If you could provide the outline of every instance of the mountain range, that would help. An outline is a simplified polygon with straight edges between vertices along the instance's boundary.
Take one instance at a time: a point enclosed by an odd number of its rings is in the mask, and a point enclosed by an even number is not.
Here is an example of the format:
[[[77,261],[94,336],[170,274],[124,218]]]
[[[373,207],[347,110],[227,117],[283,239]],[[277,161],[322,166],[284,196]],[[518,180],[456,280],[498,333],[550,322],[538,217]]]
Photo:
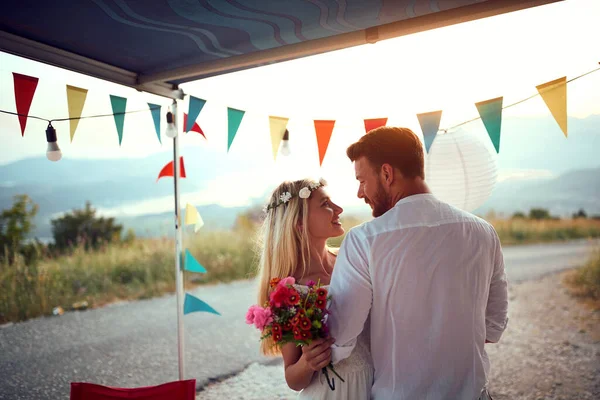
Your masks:
[[[552,118],[507,118],[503,119],[501,149],[497,160],[501,177],[511,171],[543,171],[543,174],[525,174],[523,179],[507,179],[499,181],[489,199],[475,212],[481,215],[493,210],[507,215],[520,210],[526,212],[533,207],[547,207],[554,215],[568,215],[583,207],[589,214],[600,214],[600,114],[583,119],[569,118],[569,139],[565,138]],[[82,207],[88,199],[98,209],[112,209],[173,196],[173,179],[157,180],[158,170],[173,158],[169,151],[142,158],[116,159],[65,159],[53,164],[42,157],[25,159],[0,166],[0,210],[11,207],[14,194],[28,194],[39,206],[36,237],[50,237],[50,219],[63,212]],[[181,194],[212,190],[211,182],[224,176],[235,176],[236,171],[261,171],[250,154],[246,157],[237,159],[220,154],[183,148],[186,172],[193,172],[194,179],[181,179]],[[266,187],[264,195],[250,200],[245,206],[227,207],[219,199],[219,193],[213,194],[214,202],[197,206],[208,229],[226,229],[232,226],[237,215],[248,207],[262,204],[267,193]],[[166,235],[172,230],[173,212],[150,212],[144,215],[118,216],[118,220],[141,235]],[[358,207],[346,207],[346,213],[368,215],[369,209],[365,205]],[[476,126],[471,129],[482,129]]]

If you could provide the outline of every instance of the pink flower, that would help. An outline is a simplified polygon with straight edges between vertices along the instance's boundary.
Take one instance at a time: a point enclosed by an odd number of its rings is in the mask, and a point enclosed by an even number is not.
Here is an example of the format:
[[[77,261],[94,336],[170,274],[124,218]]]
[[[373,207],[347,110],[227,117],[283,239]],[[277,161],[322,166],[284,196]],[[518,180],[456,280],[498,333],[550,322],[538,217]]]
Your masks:
[[[251,305],[248,310],[245,319],[246,317],[246,323],[250,325],[254,323],[255,317],[255,309],[260,307],[256,305]]]
[[[263,308],[257,306],[254,311],[254,323],[256,328],[262,331],[265,327],[273,322],[272,313],[270,308]]]
[[[312,280],[310,280],[307,282],[307,286],[310,288],[316,285],[316,282]]]
[[[287,285],[294,285],[295,283],[295,278],[293,277],[287,277],[282,279],[281,279],[279,283],[277,284],[280,286],[287,287]]]

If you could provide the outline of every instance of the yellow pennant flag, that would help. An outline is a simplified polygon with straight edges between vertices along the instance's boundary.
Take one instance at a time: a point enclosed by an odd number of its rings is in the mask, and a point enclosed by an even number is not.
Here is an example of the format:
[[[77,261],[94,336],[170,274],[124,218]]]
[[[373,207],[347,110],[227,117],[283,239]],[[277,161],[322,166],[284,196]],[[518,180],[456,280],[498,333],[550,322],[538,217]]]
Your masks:
[[[565,136],[568,137],[567,114],[567,85],[566,76],[540,85],[536,87],[542,98],[556,121],[559,125]]]
[[[73,138],[79,122],[84,104],[86,99],[87,93],[87,89],[84,89],[68,85],[66,86],[67,94],[68,106],[69,118],[77,118],[75,119],[70,119],[70,137],[72,142]]]
[[[269,116],[270,134],[271,132],[272,150],[274,159],[276,159],[279,147],[286,130],[287,124],[289,120],[288,118],[272,116]]]
[[[191,204],[187,203],[186,205],[185,220],[185,225],[195,225],[194,230],[196,233],[204,224],[204,223],[197,209]]]

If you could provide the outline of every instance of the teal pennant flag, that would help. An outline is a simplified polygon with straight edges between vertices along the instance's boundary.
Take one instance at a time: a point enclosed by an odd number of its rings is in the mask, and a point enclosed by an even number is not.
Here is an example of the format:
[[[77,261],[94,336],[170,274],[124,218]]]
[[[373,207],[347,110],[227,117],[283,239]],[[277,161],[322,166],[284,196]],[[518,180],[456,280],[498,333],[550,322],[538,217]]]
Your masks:
[[[186,293],[184,301],[184,315],[194,312],[205,312],[212,313],[218,315],[222,315],[215,310],[209,305],[203,301],[192,295]]]
[[[110,95],[111,105],[112,105],[113,115],[118,133],[119,139],[119,145],[121,145],[123,134],[123,130],[126,106],[127,99],[118,96]]]
[[[228,143],[227,152],[229,150],[238,130],[245,113],[245,111],[232,108],[228,107]]]
[[[495,148],[497,153],[499,153],[500,147],[501,126],[502,118],[502,111],[503,97],[496,98],[476,103],[476,106],[490,138]]]

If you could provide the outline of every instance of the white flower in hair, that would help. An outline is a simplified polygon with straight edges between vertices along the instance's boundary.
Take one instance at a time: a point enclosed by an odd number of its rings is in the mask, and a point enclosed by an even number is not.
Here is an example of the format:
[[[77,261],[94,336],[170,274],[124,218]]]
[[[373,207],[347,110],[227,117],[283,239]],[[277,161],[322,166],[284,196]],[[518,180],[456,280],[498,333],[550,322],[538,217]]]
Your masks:
[[[290,192],[286,192],[282,194],[281,193],[280,198],[281,202],[286,203],[290,200],[292,196]]]
[[[311,194],[311,189],[310,191],[309,187],[303,187],[299,192],[299,197],[303,199],[305,199],[309,198]]]
[[[314,190],[320,187],[322,185],[319,183],[315,182],[311,182],[309,185],[310,189],[313,190]]]
[[[325,179],[321,178],[319,180],[319,185],[322,186],[327,186],[327,183]]]

